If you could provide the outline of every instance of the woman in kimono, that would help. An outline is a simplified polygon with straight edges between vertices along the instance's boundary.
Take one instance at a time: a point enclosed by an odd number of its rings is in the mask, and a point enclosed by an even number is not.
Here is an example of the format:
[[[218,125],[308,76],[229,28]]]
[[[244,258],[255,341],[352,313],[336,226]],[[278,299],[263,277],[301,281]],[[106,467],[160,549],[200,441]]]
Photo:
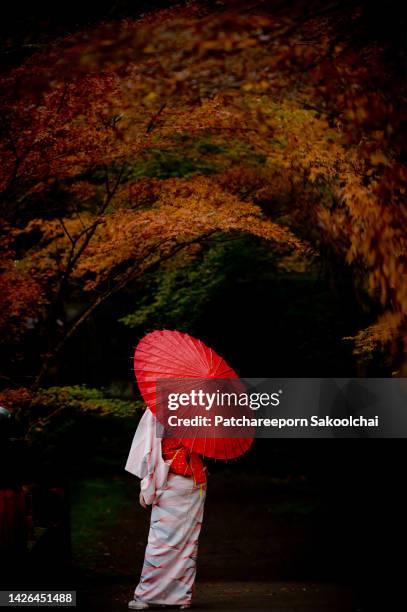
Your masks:
[[[194,587],[199,534],[201,529],[206,491],[206,470],[199,455],[183,446],[180,441],[173,438],[162,438],[157,436],[157,421],[152,412],[146,409],[135,434],[125,469],[140,478],[140,504],[145,508],[151,504],[151,515],[148,539],[140,581],[135,590],[134,599],[127,604],[130,609],[141,610],[156,606],[179,605],[180,609],[190,608]]]

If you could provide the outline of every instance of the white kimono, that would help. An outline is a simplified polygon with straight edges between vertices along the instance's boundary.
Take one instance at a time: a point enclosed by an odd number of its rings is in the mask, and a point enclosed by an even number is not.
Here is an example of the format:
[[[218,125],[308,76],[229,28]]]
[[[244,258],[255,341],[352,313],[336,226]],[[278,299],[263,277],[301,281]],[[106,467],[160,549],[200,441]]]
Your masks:
[[[194,486],[194,479],[169,472],[171,461],[166,461],[162,458],[161,439],[156,434],[157,421],[148,408],[140,421],[133,441],[125,468],[129,472],[141,478],[141,490],[147,504],[152,504],[150,528],[141,577],[134,594],[135,599],[151,604],[183,605],[191,602],[195,581],[199,534],[201,529],[206,491],[206,485]]]

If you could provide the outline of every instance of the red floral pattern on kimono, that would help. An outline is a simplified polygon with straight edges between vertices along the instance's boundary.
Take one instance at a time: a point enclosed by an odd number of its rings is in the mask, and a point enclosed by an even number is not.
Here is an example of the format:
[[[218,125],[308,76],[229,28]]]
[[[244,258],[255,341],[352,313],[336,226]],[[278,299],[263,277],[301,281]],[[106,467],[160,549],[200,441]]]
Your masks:
[[[192,476],[194,480],[195,485],[198,485],[206,483],[206,469],[200,456],[195,452],[183,446],[179,439],[172,438],[162,438],[162,455],[165,460],[172,460],[170,471],[183,476]]]

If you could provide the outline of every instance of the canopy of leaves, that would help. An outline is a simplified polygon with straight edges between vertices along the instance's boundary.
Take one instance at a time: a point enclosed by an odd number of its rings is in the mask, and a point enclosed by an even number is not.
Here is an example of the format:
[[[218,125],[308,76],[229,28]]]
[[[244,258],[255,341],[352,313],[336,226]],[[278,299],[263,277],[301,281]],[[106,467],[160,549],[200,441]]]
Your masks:
[[[213,237],[247,234],[268,242],[286,269],[296,269],[328,251],[351,268],[360,302],[376,316],[371,326],[356,336],[356,353],[369,355],[379,345],[393,352],[396,366],[403,362],[407,307],[406,260],[406,189],[405,86],[384,43],[356,35],[364,23],[364,5],[314,3],[308,11],[301,2],[291,4],[289,13],[257,1],[245,6],[231,2],[222,2],[222,10],[213,10],[205,3],[196,2],[80,31],[52,43],[2,75],[0,206],[5,242],[2,265],[2,340],[11,375],[21,375],[20,361],[26,360],[27,338],[35,339],[36,353],[26,362],[33,385],[39,387],[69,339],[101,304],[169,262],[193,261]],[[130,307],[126,323],[144,319]],[[68,310],[71,302],[82,304],[78,312]],[[216,258],[208,260],[211,271],[216,271]],[[166,283],[177,276],[173,270]]]

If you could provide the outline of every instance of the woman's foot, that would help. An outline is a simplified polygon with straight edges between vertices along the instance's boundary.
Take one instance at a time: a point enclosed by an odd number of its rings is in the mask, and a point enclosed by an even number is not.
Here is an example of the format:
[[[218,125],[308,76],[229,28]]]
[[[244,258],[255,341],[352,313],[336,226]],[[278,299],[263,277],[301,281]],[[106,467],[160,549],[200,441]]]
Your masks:
[[[150,605],[146,603],[139,600],[133,600],[128,603],[128,608],[135,610],[143,610],[150,609]],[[190,609],[191,605],[189,604],[182,604],[184,605],[180,605],[179,609],[183,610]],[[164,608],[167,606],[163,605],[158,605],[160,606],[154,606],[157,607]]]
[[[128,608],[135,610],[144,610],[149,609],[149,605],[146,603],[139,600],[131,600],[128,604]]]

